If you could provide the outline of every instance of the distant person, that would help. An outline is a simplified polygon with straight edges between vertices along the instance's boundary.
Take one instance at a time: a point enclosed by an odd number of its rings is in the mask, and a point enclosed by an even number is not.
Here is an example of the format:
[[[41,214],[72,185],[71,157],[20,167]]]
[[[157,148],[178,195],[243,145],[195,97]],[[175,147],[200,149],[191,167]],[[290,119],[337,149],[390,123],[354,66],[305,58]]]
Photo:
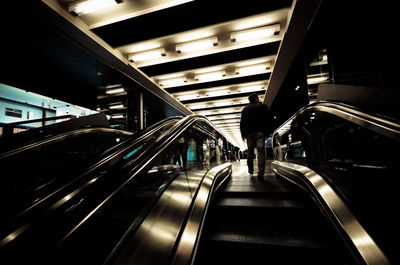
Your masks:
[[[183,136],[179,138],[178,143],[178,150],[179,154],[182,159],[183,168],[182,168],[185,172],[187,168],[187,155],[188,147],[189,147],[188,143],[184,137]],[[179,160],[179,165],[181,165],[180,161],[180,157]]]
[[[268,107],[260,102],[257,94],[253,93],[248,97],[250,103],[242,111],[240,123],[240,128],[243,141],[247,140],[248,153],[247,158],[248,171],[251,176],[254,171],[254,167],[253,163],[254,157],[254,149],[257,148],[258,156],[258,171],[257,178],[263,181],[265,167],[266,163],[265,140],[267,136],[268,128]]]

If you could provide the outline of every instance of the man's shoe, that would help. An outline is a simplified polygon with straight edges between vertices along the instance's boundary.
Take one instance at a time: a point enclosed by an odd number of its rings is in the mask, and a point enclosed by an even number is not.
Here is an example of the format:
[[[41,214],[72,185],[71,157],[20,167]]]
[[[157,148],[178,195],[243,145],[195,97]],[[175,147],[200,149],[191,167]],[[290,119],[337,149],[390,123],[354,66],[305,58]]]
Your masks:
[[[264,181],[262,180],[264,180],[264,176],[259,174],[257,177],[257,179]]]

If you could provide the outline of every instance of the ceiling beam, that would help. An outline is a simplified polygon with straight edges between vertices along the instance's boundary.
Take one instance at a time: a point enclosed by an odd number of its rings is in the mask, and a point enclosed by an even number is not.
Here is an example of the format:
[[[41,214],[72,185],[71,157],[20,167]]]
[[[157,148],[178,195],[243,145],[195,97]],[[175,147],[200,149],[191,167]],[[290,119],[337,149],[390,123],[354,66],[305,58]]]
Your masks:
[[[294,0],[288,16],[288,20],[287,27],[280,45],[273,70],[269,82],[265,97],[263,101],[270,109],[288,73],[290,68],[306,37],[311,24],[323,0]]]
[[[46,5],[41,6],[40,10],[42,18],[47,20],[61,32],[73,40],[79,45],[87,49],[98,58],[107,64],[124,74],[138,84],[176,109],[183,114],[186,115],[193,114],[190,110],[174,98],[167,92],[162,89],[156,84],[145,74],[140,70],[132,66],[123,54],[106,43],[96,35],[90,31],[86,25],[64,10],[64,9],[57,1],[43,0]]]

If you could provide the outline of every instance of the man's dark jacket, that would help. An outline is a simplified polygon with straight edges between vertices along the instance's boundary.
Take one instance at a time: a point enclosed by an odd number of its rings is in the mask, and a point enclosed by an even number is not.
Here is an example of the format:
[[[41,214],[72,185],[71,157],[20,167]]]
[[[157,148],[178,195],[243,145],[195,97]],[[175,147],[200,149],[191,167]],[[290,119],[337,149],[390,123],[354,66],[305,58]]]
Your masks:
[[[249,134],[256,132],[263,132],[266,136],[268,132],[269,120],[268,108],[265,104],[259,103],[251,103],[245,107],[242,111],[240,126],[241,134],[243,138],[247,138]]]

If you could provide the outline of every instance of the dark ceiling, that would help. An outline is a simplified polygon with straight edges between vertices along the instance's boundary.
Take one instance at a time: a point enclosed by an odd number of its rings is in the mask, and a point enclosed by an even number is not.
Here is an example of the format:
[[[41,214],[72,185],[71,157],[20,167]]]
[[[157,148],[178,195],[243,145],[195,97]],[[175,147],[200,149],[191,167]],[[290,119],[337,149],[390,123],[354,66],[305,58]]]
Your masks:
[[[271,1],[185,0],[180,4],[166,8],[145,9],[147,1],[126,0],[117,8],[128,10],[133,3],[146,10],[139,14],[128,16],[111,23],[105,19],[106,15],[113,14],[113,10],[78,16],[68,11],[71,0],[43,0],[41,5],[46,5],[66,21],[57,25],[32,11],[34,1],[21,10],[16,3],[6,3],[18,11],[18,16],[2,17],[2,34],[8,38],[1,45],[3,51],[18,51],[10,53],[3,52],[2,61],[1,81],[26,89],[34,83],[38,92],[84,106],[95,107],[98,88],[98,70],[108,68],[130,78],[162,99],[184,114],[193,112],[205,115],[211,119],[217,117],[225,125],[232,125],[232,129],[226,133],[237,132],[238,118],[247,97],[254,90],[246,90],[241,87],[259,87],[254,91],[262,97],[267,96],[271,81],[283,67],[276,61],[285,35],[294,36],[290,49],[297,45],[297,50],[292,54],[281,54],[280,59],[286,61],[284,77],[279,85],[279,92],[270,107],[276,117],[276,127],[302,106],[309,102],[307,75],[324,72],[330,75],[329,82],[390,87],[395,85],[394,71],[389,65],[391,60],[390,55],[395,45],[383,38],[394,38],[390,26],[395,16],[389,14],[383,20],[381,15],[388,12],[385,5],[368,4],[361,1],[297,1],[281,0]],[[218,44],[209,50],[186,54],[177,52],[174,48],[192,33],[203,34],[203,38],[218,36]],[[248,29],[279,25],[273,36],[243,44],[232,41],[231,31],[246,29],[242,24],[252,22]],[[165,49],[165,56],[154,61],[128,62],[129,55],[143,51],[144,44],[151,49]],[[296,17],[297,28],[287,33],[291,13],[294,9],[293,3],[303,3],[303,10],[312,9],[306,24],[302,25],[301,15]],[[262,71],[242,75],[237,72],[241,66],[267,63],[268,67]],[[327,50],[331,62],[315,67],[309,66],[322,50]],[[221,77],[200,82],[196,75],[207,71],[224,71]],[[186,78],[182,84],[164,86],[161,82],[171,74]],[[307,34],[302,38],[297,38],[296,34]],[[296,29],[306,27],[303,33]],[[89,41],[80,41],[84,35]]]

